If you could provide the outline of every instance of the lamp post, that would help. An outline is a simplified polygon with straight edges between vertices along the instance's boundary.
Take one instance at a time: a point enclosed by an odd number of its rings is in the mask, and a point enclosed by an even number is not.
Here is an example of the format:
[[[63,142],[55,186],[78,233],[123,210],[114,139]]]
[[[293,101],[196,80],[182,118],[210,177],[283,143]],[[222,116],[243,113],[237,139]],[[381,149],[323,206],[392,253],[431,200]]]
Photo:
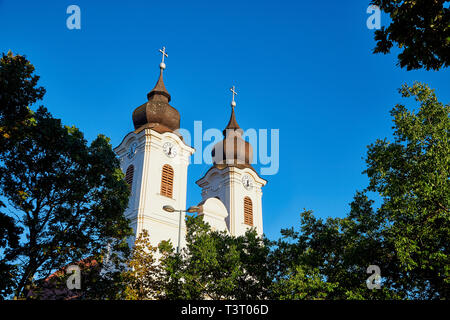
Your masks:
[[[201,209],[197,206],[192,206],[187,209],[189,210],[177,210],[173,208],[173,207],[169,205],[165,205],[164,207],[163,205],[163,210],[170,213],[177,212],[179,212],[179,221],[178,240],[177,253],[181,252],[180,251],[181,241],[181,232],[182,218],[182,214],[183,212],[187,212],[192,213],[197,212]]]

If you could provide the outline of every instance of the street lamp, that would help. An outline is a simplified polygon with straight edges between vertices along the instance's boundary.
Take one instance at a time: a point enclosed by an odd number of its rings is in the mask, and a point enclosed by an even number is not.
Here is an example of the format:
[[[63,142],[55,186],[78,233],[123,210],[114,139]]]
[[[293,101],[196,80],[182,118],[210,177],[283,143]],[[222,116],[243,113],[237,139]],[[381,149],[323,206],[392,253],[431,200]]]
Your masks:
[[[178,240],[177,253],[181,252],[180,251],[181,239],[181,230],[182,214],[183,212],[187,212],[192,213],[200,211],[200,207],[196,206],[192,206],[187,209],[189,210],[177,210],[173,208],[173,207],[169,205],[165,205],[164,207],[163,205],[163,210],[170,213],[177,212],[179,212],[179,221]]]

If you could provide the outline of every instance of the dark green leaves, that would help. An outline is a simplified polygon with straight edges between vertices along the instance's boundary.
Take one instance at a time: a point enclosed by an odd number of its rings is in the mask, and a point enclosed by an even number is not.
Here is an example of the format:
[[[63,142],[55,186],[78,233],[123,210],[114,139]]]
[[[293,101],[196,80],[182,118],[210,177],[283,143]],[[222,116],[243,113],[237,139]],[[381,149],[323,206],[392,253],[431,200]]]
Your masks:
[[[402,51],[398,56],[399,65],[410,70],[424,68],[427,70],[438,70],[449,66],[450,62],[450,43],[448,40],[450,36],[450,10],[448,4],[449,0],[372,0],[371,4],[379,6],[381,10],[390,16],[391,21],[390,25],[374,32],[377,43],[373,53],[389,53],[395,43]]]
[[[14,225],[23,229],[20,242],[15,250],[14,262],[20,261],[16,274],[12,276],[16,297],[24,296],[35,280],[46,277],[55,271],[69,264],[89,257],[101,262],[108,246],[111,250],[110,261],[114,261],[119,252],[125,253],[126,249],[125,238],[132,233],[123,214],[128,202],[128,188],[123,178],[118,161],[107,138],[100,135],[89,145],[78,128],[62,126],[61,120],[53,118],[44,107],[39,107],[34,113],[30,108],[31,104],[42,97],[45,92],[43,88],[36,88],[38,77],[32,74],[34,67],[23,57],[9,54],[1,59],[0,76],[1,96],[0,125],[2,142],[0,149],[0,193],[12,214],[8,217]]]

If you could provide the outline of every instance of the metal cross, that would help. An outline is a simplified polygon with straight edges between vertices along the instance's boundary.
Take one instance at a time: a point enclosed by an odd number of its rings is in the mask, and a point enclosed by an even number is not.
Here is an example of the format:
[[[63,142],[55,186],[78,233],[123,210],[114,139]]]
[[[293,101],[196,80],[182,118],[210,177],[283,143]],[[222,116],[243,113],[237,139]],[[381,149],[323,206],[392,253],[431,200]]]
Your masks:
[[[168,57],[167,53],[165,52],[165,48],[163,45],[162,51],[160,48],[159,51],[160,52],[162,53],[162,63],[164,63],[164,57]]]
[[[237,96],[237,92],[235,91],[235,87],[234,85],[231,89],[230,87],[230,91],[232,92],[232,102],[234,102],[234,98],[236,94]]]

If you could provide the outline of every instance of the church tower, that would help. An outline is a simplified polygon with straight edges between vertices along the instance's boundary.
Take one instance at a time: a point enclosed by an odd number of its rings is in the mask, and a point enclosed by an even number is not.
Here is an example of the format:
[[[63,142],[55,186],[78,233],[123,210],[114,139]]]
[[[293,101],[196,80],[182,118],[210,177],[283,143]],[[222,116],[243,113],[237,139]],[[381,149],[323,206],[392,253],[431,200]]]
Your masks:
[[[234,86],[231,90],[233,94],[231,116],[228,124],[223,131],[224,139],[216,144],[212,149],[213,165],[201,179],[196,182],[202,189],[202,205],[216,206],[218,210],[213,210],[209,213],[204,213],[207,222],[211,224],[213,228],[220,228],[220,220],[225,218],[225,225],[231,235],[238,236],[242,235],[250,228],[254,227],[259,235],[263,235],[262,198],[262,187],[268,182],[259,176],[251,164],[253,156],[253,147],[242,138],[243,132],[236,120],[235,109],[236,103],[234,99],[236,92]],[[223,210],[219,208],[223,204],[225,208]],[[222,213],[226,209],[228,215]]]
[[[163,72],[166,67],[163,58],[168,56],[163,46],[159,78],[155,86],[147,95],[148,101],[135,109],[132,115],[135,130],[126,135],[121,143],[115,150],[121,161],[121,167],[126,176],[126,180],[130,188],[129,205],[124,215],[131,220],[132,227],[136,236],[144,229],[148,231],[152,245],[156,245],[162,240],[171,240],[172,244],[176,247],[178,239],[179,214],[165,212],[162,206],[169,205],[178,210],[184,210],[186,206],[187,182],[187,172],[190,156],[196,151],[186,144],[177,130],[180,128],[180,113],[169,104],[171,97],[165,87],[163,79]],[[182,220],[182,233],[185,234],[184,218]],[[184,241],[184,236],[181,240],[181,247],[183,247]]]

